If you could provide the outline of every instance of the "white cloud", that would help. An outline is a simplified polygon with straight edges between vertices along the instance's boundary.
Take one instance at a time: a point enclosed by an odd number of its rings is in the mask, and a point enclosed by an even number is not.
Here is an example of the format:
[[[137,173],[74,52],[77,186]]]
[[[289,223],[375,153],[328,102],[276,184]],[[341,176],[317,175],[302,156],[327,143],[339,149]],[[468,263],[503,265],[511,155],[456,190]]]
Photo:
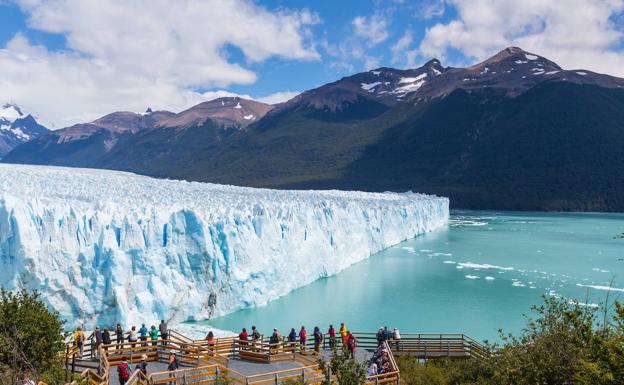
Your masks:
[[[392,63],[397,64],[402,64],[408,68],[413,68],[415,65],[415,60],[417,56],[417,50],[411,48],[413,42],[413,38],[412,31],[408,28],[405,32],[390,48],[392,56]]]
[[[0,50],[0,100],[14,100],[36,114],[60,127],[79,121],[89,120],[117,109],[141,111],[146,107],[180,110],[213,97],[215,92],[202,93],[196,90],[239,84],[250,84],[256,81],[256,74],[246,67],[274,56],[294,60],[315,60],[320,57],[311,40],[310,26],[319,22],[318,16],[306,10],[288,10],[270,11],[249,0],[218,1],[188,0],[174,4],[167,0],[129,1],[102,0],[95,2],[87,0],[22,0],[18,3],[28,17],[29,27],[50,33],[61,34],[66,38],[67,50],[53,52],[42,46],[34,45],[21,35],[17,35]],[[244,57],[245,63],[234,63],[228,56],[227,46],[237,47]]]
[[[352,24],[356,35],[365,39],[369,47],[372,47],[384,41],[389,37],[388,26],[388,18],[380,12],[375,12],[374,14],[368,17],[363,16],[359,16],[353,19]]]
[[[444,58],[450,49],[457,49],[470,58],[484,59],[506,46],[518,46],[549,58],[565,68],[583,68],[624,77],[624,52],[612,48],[623,41],[622,29],[612,22],[611,18],[624,11],[624,0],[577,0],[555,1],[533,0],[448,0],[447,3],[455,7],[458,15],[456,19],[446,23],[439,23],[427,29],[426,34],[419,47],[419,54],[425,57],[437,57]]]
[[[432,0],[421,4],[418,8],[417,15],[424,19],[430,19],[435,17],[439,17],[443,15],[445,11],[445,0]]]
[[[278,92],[261,97],[256,98],[256,100],[269,104],[276,104],[288,101],[298,95],[301,92],[287,91],[281,91],[283,92]]]

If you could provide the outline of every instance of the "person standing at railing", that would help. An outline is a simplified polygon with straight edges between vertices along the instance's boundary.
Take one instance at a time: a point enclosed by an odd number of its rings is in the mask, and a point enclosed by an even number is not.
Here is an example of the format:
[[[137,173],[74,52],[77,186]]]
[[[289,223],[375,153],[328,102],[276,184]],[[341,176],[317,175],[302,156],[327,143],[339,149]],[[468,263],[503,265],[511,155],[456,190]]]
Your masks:
[[[136,343],[138,340],[138,335],[136,330],[136,326],[132,326],[130,331],[127,333],[128,337],[128,341],[131,343]]]
[[[374,361],[370,361],[369,364],[367,371],[367,374],[370,378],[371,376],[375,376],[378,374],[378,370],[377,365]]]
[[[166,320],[161,320],[159,327],[160,334],[163,341],[163,345],[165,345],[167,344],[168,336],[168,327],[166,322],[164,321]]]
[[[78,347],[80,356],[80,358],[82,358],[84,353],[84,343],[86,339],[85,333],[82,331],[81,327],[78,327],[75,332],[73,337],[74,341],[74,345]]]
[[[348,350],[350,357],[354,359],[355,357],[355,352],[357,344],[357,338],[349,331],[347,331],[347,344]]]
[[[328,332],[329,336],[329,345],[330,349],[333,349],[335,347],[336,343],[336,337],[335,330],[332,324],[331,326],[330,324]]]
[[[384,341],[390,340],[392,336],[391,332],[389,331],[387,326],[384,326]]]
[[[215,347],[215,342],[214,333],[211,331],[209,331],[206,337],[206,339],[208,346],[210,352],[213,352]]]
[[[307,334],[307,332],[304,326],[302,326],[299,333],[299,337],[300,345],[302,350],[305,350],[306,346]]]
[[[110,332],[108,328],[104,328],[104,330],[102,334],[102,340],[104,345],[112,344],[111,343],[111,336]],[[104,350],[108,350],[108,347],[104,347]]]
[[[246,328],[242,328],[242,330],[240,334],[239,335],[239,340],[240,346],[242,350],[245,350],[248,342],[248,332],[247,334]]]
[[[141,341],[147,341],[148,330],[145,325],[146,324],[142,324],[142,326],[139,330],[139,336]],[[141,345],[143,346],[147,346],[147,344],[145,343]]]
[[[319,328],[320,327],[315,327],[313,336],[314,338],[314,349],[317,354],[320,350],[320,344],[322,343],[323,337],[323,336]]]
[[[290,342],[291,348],[294,348],[296,344],[297,336],[297,332],[296,334],[295,328],[291,328],[291,331],[288,336],[288,341]]]
[[[398,328],[395,328],[394,327],[392,339],[393,338],[396,349],[399,350],[401,337],[400,333]]]
[[[91,341],[91,356],[92,358],[96,355],[98,354],[98,349],[101,344],[102,344],[103,340],[102,333],[99,328],[100,327],[96,327],[94,331],[89,337]]]
[[[343,323],[342,322],[339,331],[341,335],[342,339],[342,342],[343,346],[347,346],[347,329],[345,324]]]
[[[378,345],[379,346],[381,346],[383,343],[385,339],[385,335],[383,327],[380,327],[377,332],[376,337]]]
[[[259,342],[261,342],[261,336],[258,330],[257,330],[256,326],[252,326],[252,335],[251,333],[252,342],[254,349],[257,348]]]
[[[125,359],[118,365],[117,369],[118,377],[120,385],[125,385],[130,376],[130,368],[128,365],[127,361]]]
[[[116,343],[118,344],[122,344],[124,340],[124,334],[123,329],[120,323],[117,323],[116,328],[115,326],[116,339]],[[123,348],[123,346],[121,346],[117,348]]]
[[[279,344],[281,340],[281,336],[277,329],[275,327],[272,334],[270,338],[270,350],[273,352],[277,351],[279,347]]]
[[[150,338],[152,341],[152,346],[157,346],[157,344],[158,336],[159,332],[155,325],[152,325],[150,330],[149,333]]]

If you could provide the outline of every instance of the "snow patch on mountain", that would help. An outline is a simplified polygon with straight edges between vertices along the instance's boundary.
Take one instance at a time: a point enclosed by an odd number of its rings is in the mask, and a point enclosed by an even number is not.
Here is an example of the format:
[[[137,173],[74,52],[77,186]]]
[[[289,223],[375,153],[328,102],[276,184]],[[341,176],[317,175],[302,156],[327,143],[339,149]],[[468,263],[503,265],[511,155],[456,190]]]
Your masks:
[[[447,224],[449,212],[448,199],[412,193],[373,193],[330,191],[285,191],[247,188],[152,178],[114,171],[0,164],[0,284],[10,290],[22,287],[41,290],[46,302],[69,321],[68,326],[121,323],[130,324],[149,319],[197,320],[267,303],[317,279],[335,274],[385,248]]]
[[[382,84],[381,82],[375,82],[371,83],[361,83],[361,88],[369,92],[370,92],[376,87]]]

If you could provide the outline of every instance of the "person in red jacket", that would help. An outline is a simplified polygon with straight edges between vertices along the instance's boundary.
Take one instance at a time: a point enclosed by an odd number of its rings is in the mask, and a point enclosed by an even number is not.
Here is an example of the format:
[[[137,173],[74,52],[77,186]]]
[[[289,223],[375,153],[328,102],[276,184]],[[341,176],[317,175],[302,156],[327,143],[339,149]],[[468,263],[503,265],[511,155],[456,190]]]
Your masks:
[[[241,334],[240,332],[239,337],[241,348],[243,348],[247,345],[248,335],[246,328],[243,328]]]
[[[347,345],[350,357],[354,359],[355,357],[355,351],[357,344],[357,338],[349,331],[347,331]]]
[[[304,326],[302,326],[299,333],[299,337],[301,348],[301,349],[305,349],[306,346],[307,332]]]
[[[119,382],[121,385],[125,385],[130,376],[130,369],[128,365],[126,360],[124,359],[117,367]]]
[[[333,349],[335,347],[336,343],[336,337],[335,330],[332,324],[331,326],[330,324],[328,332],[329,336],[329,345],[330,349]]]

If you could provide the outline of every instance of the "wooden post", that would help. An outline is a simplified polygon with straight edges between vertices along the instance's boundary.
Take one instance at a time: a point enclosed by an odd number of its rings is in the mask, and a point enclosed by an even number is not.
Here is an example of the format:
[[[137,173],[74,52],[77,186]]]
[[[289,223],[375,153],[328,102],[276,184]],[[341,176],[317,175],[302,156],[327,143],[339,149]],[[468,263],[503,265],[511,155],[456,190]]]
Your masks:
[[[279,381],[278,375],[276,372],[274,376],[275,385],[278,385]]]
[[[186,385],[187,383],[186,372],[184,372],[183,375],[183,384]]]
[[[66,347],[65,366],[65,382],[68,383],[68,375],[69,357],[69,350],[70,352],[69,344],[67,344]]]
[[[302,377],[304,384],[306,380],[305,372],[305,368],[303,368],[302,371]]]

